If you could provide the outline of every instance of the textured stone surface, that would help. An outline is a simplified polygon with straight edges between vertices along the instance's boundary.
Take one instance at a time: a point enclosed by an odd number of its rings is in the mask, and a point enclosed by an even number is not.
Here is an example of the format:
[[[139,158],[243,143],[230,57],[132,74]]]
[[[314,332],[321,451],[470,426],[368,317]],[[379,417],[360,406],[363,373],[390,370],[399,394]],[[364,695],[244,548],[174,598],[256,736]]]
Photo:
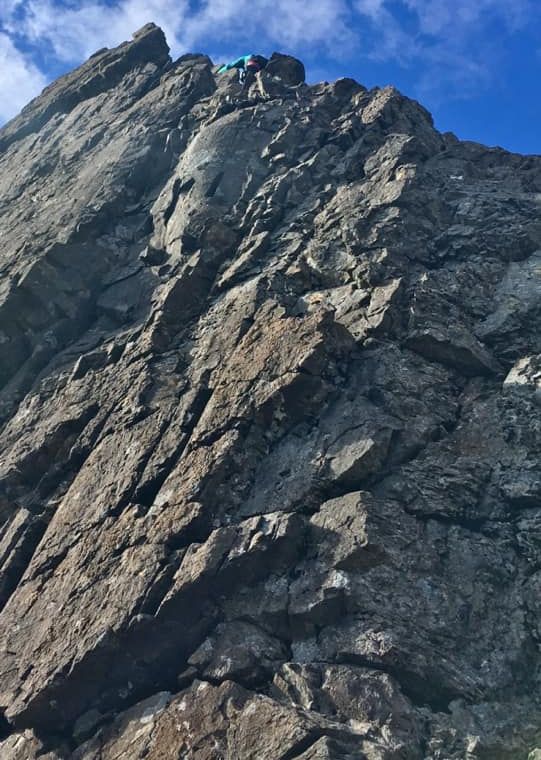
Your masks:
[[[368,90],[350,79],[308,86],[301,62],[277,53],[261,80],[268,96],[240,92],[234,75],[219,76],[208,57],[190,54],[172,63],[162,32],[150,24],[117,49],[103,51],[54,84],[0,132],[0,649],[1,757],[10,760],[116,760],[121,757],[252,760],[534,760],[540,753],[541,529],[541,158],[514,155],[437,133],[426,110],[391,88]]]

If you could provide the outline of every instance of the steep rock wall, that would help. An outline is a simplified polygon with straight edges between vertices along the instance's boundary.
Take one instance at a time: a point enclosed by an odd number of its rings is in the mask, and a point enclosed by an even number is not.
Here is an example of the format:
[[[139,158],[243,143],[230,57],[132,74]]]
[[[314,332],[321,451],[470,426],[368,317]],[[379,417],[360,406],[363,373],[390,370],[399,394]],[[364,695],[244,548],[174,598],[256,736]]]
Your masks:
[[[116,758],[270,759],[275,760],[533,758],[541,736],[539,716],[541,508],[540,442],[541,159],[510,154],[437,133],[426,110],[391,88],[368,90],[350,79],[312,86],[299,82],[300,63],[278,55],[263,81],[268,97],[239,93],[234,74],[218,77],[210,59],[196,54],[172,63],[162,31],[150,24],[118,49],[101,51],[79,69],[59,80],[0,132],[0,436],[0,696],[3,718],[2,758],[109,760]]]

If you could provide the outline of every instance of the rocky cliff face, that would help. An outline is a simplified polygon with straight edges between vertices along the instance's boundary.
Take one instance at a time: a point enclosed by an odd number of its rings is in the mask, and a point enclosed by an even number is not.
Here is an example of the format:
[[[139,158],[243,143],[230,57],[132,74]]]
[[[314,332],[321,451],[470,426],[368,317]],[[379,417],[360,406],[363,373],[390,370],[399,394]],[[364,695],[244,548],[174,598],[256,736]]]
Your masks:
[[[426,110],[391,88],[368,90],[350,79],[307,87],[300,62],[277,55],[262,80],[268,96],[240,95],[234,74],[219,76],[207,56],[189,55],[172,64],[162,32],[151,24],[118,49],[102,51],[54,84],[0,132],[0,420],[0,648],[1,757],[8,760],[222,759],[253,760],[523,759],[540,757],[541,523],[541,158],[523,157],[438,134]]]

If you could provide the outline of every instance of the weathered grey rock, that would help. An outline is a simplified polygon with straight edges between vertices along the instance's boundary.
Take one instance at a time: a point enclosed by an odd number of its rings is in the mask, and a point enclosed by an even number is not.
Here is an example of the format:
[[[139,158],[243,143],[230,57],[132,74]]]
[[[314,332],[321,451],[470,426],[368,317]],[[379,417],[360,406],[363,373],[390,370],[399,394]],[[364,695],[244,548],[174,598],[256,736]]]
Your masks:
[[[281,78],[286,85],[293,86],[304,83],[305,79],[305,68],[302,62],[294,57],[276,52],[274,52],[271,57],[266,67],[265,72],[271,76]]]
[[[532,760],[539,754],[541,659],[541,393],[539,281],[541,161],[440,135],[426,110],[391,88],[367,90],[349,78],[307,87],[301,62],[276,53],[261,78],[267,98],[255,86],[241,94],[235,76],[219,76],[208,57],[191,53],[172,63],[162,31],[150,24],[119,48],[103,51],[55,83],[0,132],[0,657],[1,757],[10,760],[114,760],[127,758],[363,760]]]
[[[285,662],[287,658],[287,649],[283,642],[270,636],[262,630],[250,624],[239,621],[235,623],[219,625],[213,633],[189,659],[189,663],[198,669],[207,681],[218,682],[227,679],[247,684],[255,684],[268,678],[270,674],[274,674],[279,662]]]

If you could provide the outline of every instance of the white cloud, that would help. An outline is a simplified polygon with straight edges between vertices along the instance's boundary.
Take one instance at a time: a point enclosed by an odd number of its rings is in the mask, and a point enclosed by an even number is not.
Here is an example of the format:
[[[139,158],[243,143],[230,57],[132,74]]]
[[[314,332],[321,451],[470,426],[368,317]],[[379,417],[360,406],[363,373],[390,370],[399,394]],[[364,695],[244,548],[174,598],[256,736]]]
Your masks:
[[[24,5],[24,18],[9,21],[7,26],[14,33],[23,34],[28,41],[35,44],[48,43],[59,60],[69,62],[79,61],[87,57],[99,48],[115,46],[127,38],[151,19],[163,28],[171,46],[177,44],[177,26],[188,6],[188,0],[125,0],[113,6],[98,1],[73,4],[69,7],[61,7],[53,0],[28,0]]]
[[[535,8],[530,0],[464,0],[455,0],[451,3],[446,0],[403,0],[404,4],[418,15],[420,27],[422,33],[440,35],[447,30],[451,32],[455,30],[461,35],[479,30],[486,20],[492,17],[499,17],[512,28],[518,28],[527,21],[529,13]]]
[[[261,48],[271,45],[280,46],[284,49],[307,50],[323,49],[336,53],[351,51],[355,43],[356,36],[351,30],[351,8],[347,0],[268,0],[207,0],[200,11],[186,18],[181,37],[184,47],[189,48],[200,45],[209,37],[219,36],[224,43],[234,41],[238,44],[259,39]]]
[[[0,18],[4,19],[10,16],[17,8],[23,4],[24,0],[0,0]]]
[[[472,35],[482,35],[489,23],[495,19],[502,21],[510,30],[516,30],[527,23],[535,11],[533,0],[449,0],[374,0],[354,0],[356,10],[375,26],[387,48],[393,51],[395,46],[387,43],[399,37],[403,43],[407,40],[419,42],[419,35],[427,35],[444,42],[451,41],[459,45]],[[407,32],[400,20],[400,6],[411,14],[416,23],[416,30]]]
[[[369,20],[375,33],[367,37],[372,42],[367,52],[373,59],[386,60],[393,59],[400,63],[404,63],[415,55],[417,51],[415,39],[403,29],[399,21],[386,5],[386,0],[355,0],[355,8],[358,13]]]
[[[42,72],[17,49],[9,37],[5,34],[0,32],[0,122],[7,120],[16,115],[26,103],[40,92],[48,82]]]
[[[421,95],[431,95],[434,104],[435,98],[467,97],[475,94],[492,81],[501,58],[505,55],[503,43],[504,35],[500,33],[498,44],[492,39],[493,25],[498,24],[502,32],[514,32],[541,20],[541,10],[537,0],[434,0],[354,0],[356,10],[373,29],[373,43],[368,55],[374,59],[394,61],[403,66],[414,66],[421,69],[417,79],[417,92]],[[407,11],[408,21],[404,21],[404,11]]]

